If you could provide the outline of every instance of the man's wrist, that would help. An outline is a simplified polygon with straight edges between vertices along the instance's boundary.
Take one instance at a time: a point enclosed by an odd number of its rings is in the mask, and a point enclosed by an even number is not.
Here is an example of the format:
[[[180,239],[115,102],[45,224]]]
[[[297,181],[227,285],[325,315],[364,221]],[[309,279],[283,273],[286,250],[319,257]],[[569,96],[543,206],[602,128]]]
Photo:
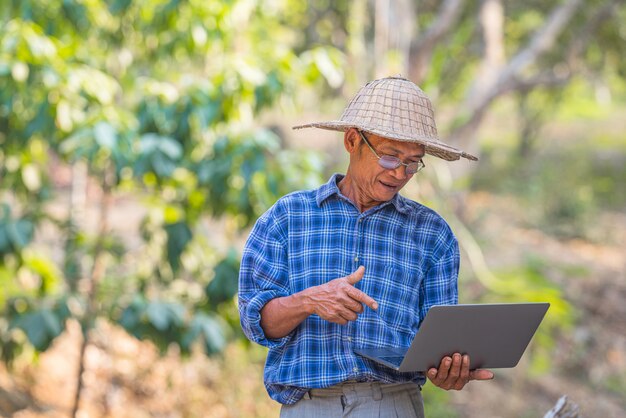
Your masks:
[[[315,292],[315,286],[303,290],[293,295],[294,297],[294,302],[299,306],[301,306],[303,311],[309,316],[315,314],[315,305],[311,296]]]

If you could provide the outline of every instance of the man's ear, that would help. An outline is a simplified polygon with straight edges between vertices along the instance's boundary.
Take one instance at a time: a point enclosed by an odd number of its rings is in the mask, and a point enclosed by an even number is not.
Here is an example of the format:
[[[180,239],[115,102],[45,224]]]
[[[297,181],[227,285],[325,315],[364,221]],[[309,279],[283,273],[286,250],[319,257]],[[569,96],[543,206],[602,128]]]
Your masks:
[[[356,128],[349,128],[344,135],[344,146],[346,150],[350,153],[354,152],[357,148],[358,144],[360,140],[360,136]]]

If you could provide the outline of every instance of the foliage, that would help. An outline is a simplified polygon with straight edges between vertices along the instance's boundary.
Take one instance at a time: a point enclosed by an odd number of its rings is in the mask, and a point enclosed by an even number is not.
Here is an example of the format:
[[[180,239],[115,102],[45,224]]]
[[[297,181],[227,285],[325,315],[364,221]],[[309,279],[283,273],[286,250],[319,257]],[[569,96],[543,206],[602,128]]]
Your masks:
[[[575,317],[571,304],[563,296],[561,289],[550,281],[548,273],[548,262],[530,256],[524,263],[517,267],[503,270],[497,272],[498,282],[492,284],[491,293],[484,297],[485,302],[549,302],[550,307],[539,329],[533,339],[533,343],[529,349],[530,355],[530,373],[545,373],[550,369],[552,352],[559,334],[572,328]]]
[[[346,61],[363,75],[385,68],[385,57],[372,57],[376,34],[373,9],[363,21],[352,22],[362,36],[362,57],[345,57],[354,39],[347,29],[353,7],[376,8],[371,2],[288,1],[116,0],[7,0],[0,2],[0,340],[0,355],[9,362],[29,344],[39,351],[48,349],[70,318],[80,321],[85,333],[101,318],[120,325],[132,336],[153,341],[162,353],[175,343],[185,355],[196,345],[213,355],[238,331],[234,302],[239,256],[229,243],[279,196],[297,187],[311,187],[319,181],[320,159],[314,154],[283,150],[281,139],[272,129],[258,128],[255,120],[267,109],[290,103],[297,87],[315,86],[336,94],[342,85]],[[622,210],[625,201],[622,136],[601,132],[581,149],[571,148],[556,152],[540,146],[535,131],[516,139],[542,152],[530,159],[522,146],[484,148],[472,188],[515,194],[528,209],[530,224],[561,237],[589,237],[589,225],[601,209]],[[586,1],[557,40],[558,47],[535,59],[528,72],[552,76],[570,72],[574,81],[564,88],[523,91],[518,111],[498,116],[508,121],[514,113],[528,125],[541,125],[556,115],[564,120],[597,119],[607,114],[602,104],[625,97],[623,5],[617,2],[608,19],[594,29],[589,23],[608,2]],[[468,115],[446,117],[447,108],[469,97],[485,48],[477,15],[480,2],[460,2],[463,8],[453,30],[435,45],[430,66],[422,85],[444,111],[442,133],[468,121]],[[567,306],[547,279],[545,266],[532,261],[502,273],[490,289],[497,298],[551,298],[558,314],[550,323],[550,331],[567,322]],[[558,2],[505,3],[504,48],[509,58],[525,46]],[[141,224],[131,228],[142,238],[136,247],[110,229],[110,208],[128,198],[143,203]],[[441,1],[421,3],[415,19],[422,35],[436,18]],[[538,363],[546,359],[552,336],[540,334]],[[103,215],[85,220],[86,206],[97,206]],[[584,42],[573,61],[569,54],[578,39]],[[428,394],[429,399],[445,401],[445,395]]]
[[[424,402],[424,411],[426,416],[436,418],[454,418],[459,415],[456,411],[449,403],[450,394],[436,387],[432,383],[428,382],[422,387],[422,395]]]
[[[314,154],[283,150],[279,136],[267,129],[254,127],[254,118],[283,98],[293,96],[296,85],[318,83],[324,76],[342,74],[333,68],[340,57],[330,48],[316,48],[315,54],[328,59],[313,59],[304,47],[300,56],[292,52],[294,31],[278,18],[286,5],[244,1],[220,2],[164,0],[70,1],[9,0],[0,5],[0,220],[0,295],[3,310],[0,328],[1,357],[9,361],[20,351],[24,335],[37,351],[45,351],[63,330],[69,317],[80,321],[86,334],[99,317],[116,322],[137,338],[151,340],[164,352],[170,344],[177,344],[185,354],[197,343],[209,354],[218,353],[232,334],[233,297],[236,292],[239,255],[207,237],[206,222],[222,222],[230,235],[249,225],[280,195],[318,182],[321,162]],[[138,197],[145,205],[145,215],[136,232],[144,241],[133,249],[111,231],[109,216],[112,205],[124,197]],[[64,212],[50,209],[67,197],[85,196],[85,186],[98,188],[96,205],[102,213],[91,228],[83,217],[87,206],[69,205]],[[52,228],[61,239],[53,253],[35,244],[37,235],[45,228]],[[57,176],[71,166],[73,175],[65,186]]]
[[[598,239],[607,240],[607,236],[598,237],[596,231],[599,225],[594,220],[604,211],[621,212],[626,205],[626,195],[622,186],[626,180],[625,150],[621,138],[614,137],[601,128],[601,133],[589,133],[589,138],[578,138],[575,143],[561,145],[557,150],[543,146],[530,158],[521,158],[514,154],[503,155],[504,149],[486,148],[483,155],[482,163],[472,180],[474,189],[514,195],[527,211],[527,222],[531,225],[561,238],[584,238],[594,240]]]
[[[23,331],[34,348],[39,351],[43,351],[47,349],[53,340],[61,334],[64,328],[64,324],[71,314],[67,305],[64,301],[58,300],[50,302],[44,301],[33,306],[31,301],[24,299],[14,299],[8,305],[9,329],[19,329]]]

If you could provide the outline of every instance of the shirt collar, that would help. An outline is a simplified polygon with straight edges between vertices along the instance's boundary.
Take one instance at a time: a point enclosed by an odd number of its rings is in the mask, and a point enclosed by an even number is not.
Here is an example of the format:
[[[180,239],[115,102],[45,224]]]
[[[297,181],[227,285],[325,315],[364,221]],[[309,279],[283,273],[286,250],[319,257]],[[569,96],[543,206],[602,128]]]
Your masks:
[[[338,182],[345,176],[337,173],[331,176],[327,183],[323,185],[317,190],[316,199],[317,205],[321,208],[322,203],[329,198],[334,195],[343,196],[340,191],[338,187]]]
[[[317,190],[316,199],[317,204],[319,207],[329,198],[335,195],[349,201],[349,199],[343,195],[338,187],[338,183],[343,179],[344,175],[336,173],[331,176],[327,183],[323,185]],[[384,207],[391,203],[400,212],[404,214],[409,214],[409,206],[406,201],[406,199],[397,193],[391,200],[375,207],[375,208],[370,209],[375,211]]]

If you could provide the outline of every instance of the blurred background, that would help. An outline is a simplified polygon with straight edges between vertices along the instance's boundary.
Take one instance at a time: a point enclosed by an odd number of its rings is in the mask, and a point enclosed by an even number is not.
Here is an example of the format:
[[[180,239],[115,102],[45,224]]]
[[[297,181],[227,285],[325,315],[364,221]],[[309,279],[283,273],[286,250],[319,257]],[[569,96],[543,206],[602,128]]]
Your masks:
[[[278,417],[279,405],[269,399],[261,382],[265,350],[243,339],[236,308],[237,278],[241,249],[252,224],[279,196],[296,189],[314,188],[348,165],[340,133],[318,130],[291,131],[291,125],[338,118],[347,102],[366,81],[400,73],[420,85],[434,102],[441,139],[480,157],[480,162],[426,160],[426,167],[402,193],[440,212],[450,223],[461,245],[460,302],[550,301],[551,309],[517,368],[497,371],[494,382],[472,383],[459,394],[424,387],[428,417],[541,417],[565,394],[588,417],[626,416],[626,60],[626,5],[621,0],[423,0],[296,1],[292,0],[1,0],[0,15],[0,417]]]

